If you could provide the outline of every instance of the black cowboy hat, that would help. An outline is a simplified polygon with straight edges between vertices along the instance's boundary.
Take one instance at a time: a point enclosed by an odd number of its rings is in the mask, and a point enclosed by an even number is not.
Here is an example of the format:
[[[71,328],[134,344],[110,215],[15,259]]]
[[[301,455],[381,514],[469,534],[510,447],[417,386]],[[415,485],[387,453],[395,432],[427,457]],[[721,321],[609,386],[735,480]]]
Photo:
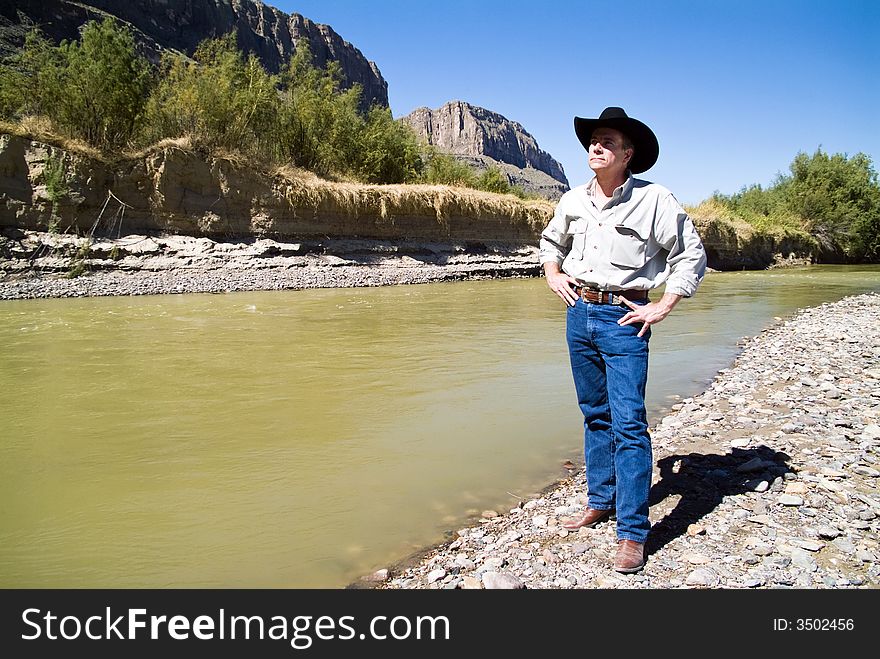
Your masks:
[[[642,122],[628,116],[621,107],[609,107],[604,109],[598,119],[574,118],[574,125],[577,136],[585,149],[589,150],[592,134],[597,128],[604,127],[615,129],[625,134],[634,145],[634,153],[629,164],[630,170],[634,175],[648,170],[656,163],[659,153],[659,146],[657,138],[651,129]]]

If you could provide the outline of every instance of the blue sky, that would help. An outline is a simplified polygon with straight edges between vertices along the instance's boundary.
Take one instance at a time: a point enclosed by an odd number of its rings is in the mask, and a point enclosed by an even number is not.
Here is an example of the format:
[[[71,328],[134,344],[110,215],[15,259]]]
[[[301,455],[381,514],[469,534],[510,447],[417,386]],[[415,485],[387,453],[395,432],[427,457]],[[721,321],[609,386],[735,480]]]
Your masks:
[[[725,2],[708,0],[538,1],[504,0],[422,2],[415,0],[276,0],[267,3],[328,25],[377,64],[388,84],[390,107],[397,118],[420,106],[436,108],[453,99],[479,105],[520,123],[537,139],[539,146],[561,162],[572,186],[590,177],[585,155],[572,130],[573,116],[597,117],[605,106],[618,105],[653,128],[661,145],[660,160],[643,177],[668,186],[683,203],[697,203],[717,190],[727,194],[754,183],[768,186],[799,152],[868,153],[877,168],[880,157],[880,43],[880,0],[748,0]]]

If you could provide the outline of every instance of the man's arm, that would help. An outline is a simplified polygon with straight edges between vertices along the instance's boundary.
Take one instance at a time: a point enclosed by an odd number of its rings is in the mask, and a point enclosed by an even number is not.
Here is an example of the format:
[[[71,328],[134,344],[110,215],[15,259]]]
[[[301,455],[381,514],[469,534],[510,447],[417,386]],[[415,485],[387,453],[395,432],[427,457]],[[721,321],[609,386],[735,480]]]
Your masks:
[[[654,230],[657,241],[668,251],[667,262],[670,271],[665,290],[669,292],[679,294],[683,297],[690,297],[695,293],[704,276],[707,263],[705,249],[690,217],[670,193],[658,206],[658,215]]]
[[[541,234],[540,247],[540,260],[548,285],[567,305],[574,306],[577,297],[572,289],[572,285],[576,285],[577,281],[561,271],[561,265],[569,249],[572,238],[568,231],[569,216],[564,212],[569,193],[566,193],[557,205],[553,217]]]
[[[660,215],[655,224],[655,230],[658,241],[669,253],[667,260],[670,270],[670,275],[666,283],[666,291],[659,301],[639,306],[624,300],[631,310],[617,324],[624,325],[644,323],[637,336],[643,336],[651,325],[663,321],[681,299],[693,295],[703,278],[706,266],[706,255],[701,241],[690,218],[671,194],[659,206]]]

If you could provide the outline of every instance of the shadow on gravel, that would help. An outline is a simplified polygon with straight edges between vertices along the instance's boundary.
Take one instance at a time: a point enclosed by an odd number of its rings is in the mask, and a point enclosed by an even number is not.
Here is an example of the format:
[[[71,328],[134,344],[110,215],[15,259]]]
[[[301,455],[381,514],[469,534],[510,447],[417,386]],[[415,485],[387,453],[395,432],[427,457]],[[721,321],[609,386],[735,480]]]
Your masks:
[[[755,491],[762,480],[771,485],[776,478],[793,471],[788,464],[791,456],[762,445],[758,447],[746,449],[734,449],[726,455],[693,453],[672,455],[659,461],[660,479],[651,489],[649,501],[651,507],[657,505],[668,497],[678,495],[682,497],[675,507],[652,527],[646,547],[646,552],[649,556],[674,539],[686,533],[688,527],[702,519],[719,505],[724,497]]]

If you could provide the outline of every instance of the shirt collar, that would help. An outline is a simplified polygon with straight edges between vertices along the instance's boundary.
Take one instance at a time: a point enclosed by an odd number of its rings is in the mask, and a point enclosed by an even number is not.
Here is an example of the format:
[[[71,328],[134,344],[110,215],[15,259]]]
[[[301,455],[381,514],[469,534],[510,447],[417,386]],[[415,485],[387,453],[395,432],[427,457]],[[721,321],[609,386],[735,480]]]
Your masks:
[[[634,180],[631,172],[627,169],[627,177],[623,184],[622,184],[615,189],[610,200],[610,204],[613,205],[618,203],[627,197],[633,188],[634,184]],[[590,197],[595,197],[595,193],[597,185],[597,180],[595,176],[589,182],[587,189]]]

